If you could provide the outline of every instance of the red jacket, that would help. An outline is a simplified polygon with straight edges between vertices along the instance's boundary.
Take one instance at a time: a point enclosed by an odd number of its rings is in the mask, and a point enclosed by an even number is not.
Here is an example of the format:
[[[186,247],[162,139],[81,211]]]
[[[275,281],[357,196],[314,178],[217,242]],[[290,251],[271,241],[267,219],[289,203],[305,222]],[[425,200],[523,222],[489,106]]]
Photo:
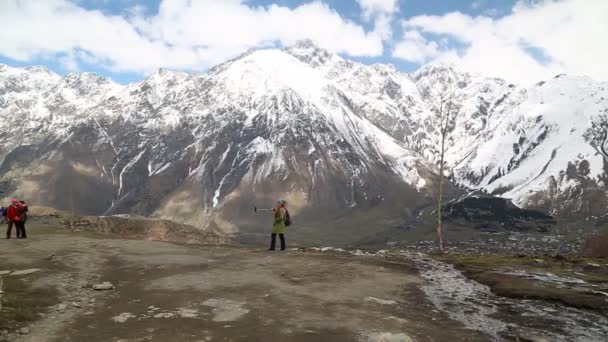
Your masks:
[[[7,209],[7,220],[10,221],[19,221],[20,216],[19,213],[18,207],[14,205],[10,205]]]

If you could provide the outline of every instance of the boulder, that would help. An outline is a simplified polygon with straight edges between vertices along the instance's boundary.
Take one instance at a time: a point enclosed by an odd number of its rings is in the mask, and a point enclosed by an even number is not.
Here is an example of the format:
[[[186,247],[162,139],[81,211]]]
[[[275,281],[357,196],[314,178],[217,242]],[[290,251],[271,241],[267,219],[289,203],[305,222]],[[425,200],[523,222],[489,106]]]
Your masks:
[[[93,285],[93,289],[97,291],[107,290],[111,290],[114,289],[114,285],[109,282],[104,282],[102,283]]]

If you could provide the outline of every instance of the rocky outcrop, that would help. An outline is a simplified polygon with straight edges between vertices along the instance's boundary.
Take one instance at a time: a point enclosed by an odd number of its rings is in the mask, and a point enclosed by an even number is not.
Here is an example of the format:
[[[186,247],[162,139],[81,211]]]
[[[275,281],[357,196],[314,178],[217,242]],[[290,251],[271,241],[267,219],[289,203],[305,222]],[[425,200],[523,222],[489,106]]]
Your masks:
[[[171,221],[124,215],[125,216],[115,216],[95,217],[91,216],[71,218],[63,221],[65,226],[70,229],[77,230],[89,230],[100,233],[114,235],[129,239],[140,239],[144,240],[206,245],[221,245],[230,244],[230,239],[224,235],[216,232],[202,230],[188,225],[176,223]]]
[[[557,222],[550,216],[539,211],[520,208],[507,199],[496,197],[482,196],[484,197],[468,197],[450,202],[443,207],[442,216],[446,219],[450,221],[467,225],[483,231],[536,231],[545,232]]]

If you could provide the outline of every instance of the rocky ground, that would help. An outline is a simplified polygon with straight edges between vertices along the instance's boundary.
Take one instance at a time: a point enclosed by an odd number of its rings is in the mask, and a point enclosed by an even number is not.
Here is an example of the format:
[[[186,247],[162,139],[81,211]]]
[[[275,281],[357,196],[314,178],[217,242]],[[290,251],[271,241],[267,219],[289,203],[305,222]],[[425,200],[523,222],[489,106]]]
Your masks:
[[[149,241],[119,239],[93,234],[85,230],[76,232],[55,226],[53,219],[31,223],[28,240],[0,240],[0,269],[3,273],[3,306],[0,312],[0,340],[9,341],[328,341],[443,341],[447,339],[465,341],[487,341],[487,336],[480,332],[469,331],[459,322],[436,310],[420,289],[423,283],[411,261],[399,259],[372,258],[347,254],[297,250],[271,253],[261,248],[217,246],[191,246]],[[109,283],[106,289],[96,290],[94,286]]]
[[[155,241],[159,235],[145,234],[138,228],[135,235],[128,235],[129,229],[111,229],[105,224],[73,224],[84,220],[67,220],[69,229],[65,228],[65,218],[47,216],[31,221],[28,240],[0,240],[0,277],[2,285],[0,316],[0,341],[373,341],[603,341],[608,337],[608,323],[601,293],[595,296],[597,307],[576,305],[553,298],[510,296],[469,279],[471,261],[463,258],[450,260],[401,249],[380,251],[342,250],[331,248],[292,248],[285,252],[269,252],[262,248],[204,244],[199,238],[189,235],[179,244]],[[559,281],[560,277],[577,277],[598,292],[603,292],[608,261],[586,260],[568,274],[558,274],[552,279],[537,277],[541,281]],[[541,274],[543,265],[555,267],[550,259],[525,259]],[[504,264],[494,261],[482,264],[487,270]],[[532,269],[513,265],[524,272]],[[101,232],[86,227],[102,227]]]

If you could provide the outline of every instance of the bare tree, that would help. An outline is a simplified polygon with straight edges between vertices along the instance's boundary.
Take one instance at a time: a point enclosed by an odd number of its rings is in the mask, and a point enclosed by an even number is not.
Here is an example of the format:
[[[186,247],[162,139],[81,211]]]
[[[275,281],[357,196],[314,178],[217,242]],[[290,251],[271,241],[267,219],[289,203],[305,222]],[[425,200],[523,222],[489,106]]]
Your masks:
[[[443,252],[444,248],[444,239],[441,210],[443,205],[445,169],[445,156],[447,148],[446,144],[455,128],[457,116],[461,109],[460,100],[456,94],[451,84],[445,84],[436,88],[436,92],[426,90],[425,97],[429,100],[431,112],[432,112],[439,124],[439,128],[440,147],[438,152],[439,156],[439,179],[437,209],[437,229],[439,251]]]
[[[605,161],[608,161],[608,108],[606,108],[598,115],[593,118],[591,127],[586,130],[583,136],[586,141],[603,157]]]
[[[583,135],[584,139],[595,149],[597,153],[601,155],[603,159],[604,174],[598,177],[604,184],[604,191],[606,191],[608,180],[606,173],[608,173],[608,108],[606,108],[593,118],[591,119],[591,127],[588,128]],[[608,191],[604,196],[608,197]]]

